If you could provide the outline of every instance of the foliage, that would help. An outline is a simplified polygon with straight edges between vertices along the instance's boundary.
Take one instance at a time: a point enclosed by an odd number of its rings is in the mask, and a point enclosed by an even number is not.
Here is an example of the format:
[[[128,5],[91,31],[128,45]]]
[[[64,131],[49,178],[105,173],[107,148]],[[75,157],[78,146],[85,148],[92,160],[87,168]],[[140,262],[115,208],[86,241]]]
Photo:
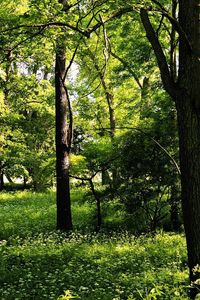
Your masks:
[[[57,299],[60,300],[68,300],[73,299],[78,297],[72,295],[70,290],[68,290],[64,292],[64,295],[62,295]]]
[[[159,40],[169,69],[169,75],[163,73],[162,80],[165,76],[177,86],[177,68],[178,56],[178,42],[183,38],[181,32],[179,39],[168,19],[180,30],[176,23],[177,12],[173,10],[172,4],[176,7],[177,1],[160,0],[160,5],[149,0],[141,1],[134,0],[126,2],[120,0],[116,1],[66,1],[66,6],[57,0],[18,0],[14,1],[2,0],[0,11],[1,37],[0,58],[1,62],[0,75],[0,132],[0,166],[1,190],[4,176],[11,182],[17,180],[24,180],[24,189],[27,182],[36,190],[43,190],[53,186],[55,181],[54,110],[54,80],[53,73],[55,54],[55,44],[66,44],[67,63],[71,61],[75,48],[77,52],[71,67],[77,70],[66,78],[66,84],[73,109],[73,118],[75,122],[73,152],[71,156],[71,176],[90,177],[97,173],[102,175],[104,187],[100,187],[100,176],[95,178],[95,188],[100,196],[101,207],[104,219],[104,228],[112,228],[113,224],[125,225],[136,232],[153,231],[167,223],[166,227],[177,230],[180,224],[180,184],[178,168],[177,141],[175,108],[170,99],[163,91],[160,75],[138,13],[141,7],[147,8],[156,36]],[[40,264],[31,257],[31,264],[27,263],[19,243],[13,246],[10,240],[9,252],[18,247],[19,256],[14,257],[16,264],[12,262],[12,254],[3,257],[3,273],[9,285],[5,286],[13,299],[15,286],[6,278],[7,258],[11,279],[18,278],[20,267],[24,266],[26,283],[20,281],[21,293],[14,298],[58,297],[61,292],[67,291],[62,298],[69,299],[74,292],[82,298],[121,299],[180,299],[184,293],[175,280],[171,265],[168,269],[174,283],[169,283],[168,272],[164,280],[164,270],[160,270],[162,278],[149,280],[143,270],[139,270],[141,283],[135,272],[134,287],[127,273],[122,273],[114,280],[115,286],[112,286],[109,274],[102,274],[109,280],[99,288],[90,282],[86,263],[85,281],[79,291],[77,282],[83,278],[69,278],[73,270],[66,266],[66,273],[59,264],[59,269],[64,273],[63,277],[59,274],[62,282],[68,282],[69,286],[56,288],[54,283],[57,279],[50,270],[50,282],[56,293],[49,296],[50,285],[42,291],[39,284],[43,282],[36,270],[32,271],[32,262],[39,268]],[[49,193],[50,202],[41,194],[25,196],[21,193],[22,206],[18,207],[11,193],[8,206],[5,198],[3,220],[7,219],[4,223],[4,238],[17,233],[16,224],[23,229],[20,233],[22,243],[29,234],[40,244],[40,238],[34,235],[44,228],[52,231],[55,215],[52,193]],[[94,214],[92,202],[82,199],[81,205],[77,205],[78,201],[74,201],[75,228],[93,228]],[[96,272],[99,270],[93,259],[90,266],[97,283]],[[37,286],[36,294],[30,295],[27,291],[33,283]],[[79,275],[82,271],[77,262],[80,257],[75,255],[75,266]],[[112,266],[106,265],[113,276],[115,264],[111,256]],[[137,247],[143,246],[144,241],[141,237],[138,241]],[[27,218],[26,227],[19,216]],[[67,237],[66,241],[70,244],[74,237]],[[43,224],[37,222],[43,213]],[[80,239],[82,245],[87,248],[87,242]],[[49,243],[42,235],[41,243]],[[148,266],[143,255],[145,271]],[[91,243],[98,243],[92,235]],[[136,251],[131,243],[126,246]],[[172,166],[172,162],[177,165],[177,170]],[[42,248],[41,257],[46,257]],[[72,286],[71,279],[77,283]],[[162,13],[158,12],[163,4]],[[29,279],[26,274],[32,274]],[[121,11],[126,8],[122,16]],[[77,245],[72,243],[76,250]],[[109,291],[108,281],[111,287]]]

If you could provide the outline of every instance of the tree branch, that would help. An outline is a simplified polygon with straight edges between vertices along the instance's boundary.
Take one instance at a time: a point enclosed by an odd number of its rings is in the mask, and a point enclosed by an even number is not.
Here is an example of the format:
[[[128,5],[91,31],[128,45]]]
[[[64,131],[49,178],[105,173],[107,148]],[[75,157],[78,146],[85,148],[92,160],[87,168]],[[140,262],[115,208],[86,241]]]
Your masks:
[[[192,51],[192,46],[190,42],[188,37],[182,28],[179,23],[174,16],[171,16],[170,14],[161,3],[158,2],[160,1],[154,0],[151,1],[156,4],[160,9],[160,11],[164,17],[165,16],[168,19],[176,32],[182,37],[185,42],[185,43],[188,47],[189,51]]]
[[[63,80],[63,84],[64,83],[67,75],[71,67],[73,62],[74,62],[75,57],[79,46],[79,43],[78,43],[74,51],[71,59],[68,66],[67,67],[65,71],[65,72],[64,76],[62,80]]]
[[[78,27],[65,22],[49,22],[42,24],[38,24],[28,25],[22,24],[15,27],[9,28],[2,31],[0,33],[4,33],[9,31],[16,30],[22,28],[33,28],[31,29],[38,28],[44,28],[53,26],[60,27],[66,27],[80,33],[81,34],[86,37],[89,38],[92,32],[97,31],[95,30],[102,26],[102,21],[99,21],[92,27],[85,30]],[[130,6],[131,7],[128,7],[122,8],[115,12],[111,15],[106,18],[103,22],[106,23],[111,20],[115,19],[122,16],[123,14],[134,11],[134,8]]]
[[[126,61],[113,52],[111,50],[110,54],[115,58],[121,62],[126,69],[127,67],[127,69],[133,77],[141,90],[143,88],[136,74],[135,73]]]
[[[165,89],[170,95],[173,99],[175,99],[177,95],[177,86],[173,80],[171,76],[167,61],[164,53],[158,38],[154,29],[149,19],[149,18],[148,14],[146,10],[142,8],[140,12],[141,19],[146,32],[146,35],[153,49],[156,56],[156,57],[160,71],[163,84],[163,85]]]
[[[40,30],[31,35],[20,41],[11,47],[9,48],[8,52],[5,56],[0,62],[1,63],[5,62],[5,59],[6,61],[8,55],[14,50],[21,45],[25,43],[29,40],[30,40],[35,37],[39,35],[43,32],[45,28],[41,28]]]
[[[85,31],[77,27],[65,22],[47,22],[49,23],[42,24],[24,25],[24,24],[14,27],[6,29],[5,30],[0,32],[1,33],[3,33],[15,30],[22,28],[29,28],[33,29],[36,28],[40,28],[40,29],[54,26],[57,27],[66,27],[80,33],[81,34],[89,38],[89,34],[88,31]]]

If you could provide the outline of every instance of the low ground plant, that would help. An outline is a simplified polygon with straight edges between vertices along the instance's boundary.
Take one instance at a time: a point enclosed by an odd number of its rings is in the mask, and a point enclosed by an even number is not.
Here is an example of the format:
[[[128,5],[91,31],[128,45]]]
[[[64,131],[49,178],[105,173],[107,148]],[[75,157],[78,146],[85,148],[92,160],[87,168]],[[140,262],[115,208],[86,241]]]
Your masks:
[[[166,299],[173,300],[188,299],[188,291],[187,280],[188,274],[186,262],[185,239],[181,234],[166,233],[160,232],[153,236],[149,235],[143,235],[136,237],[127,231],[117,232],[101,232],[97,234],[92,232],[94,216],[93,206],[85,201],[80,200],[85,191],[72,192],[73,211],[75,231],[67,234],[54,230],[55,224],[55,196],[53,192],[42,194],[23,192],[1,194],[0,211],[0,296],[0,300],[53,300],[62,299],[101,300]],[[81,232],[80,228],[85,228]]]

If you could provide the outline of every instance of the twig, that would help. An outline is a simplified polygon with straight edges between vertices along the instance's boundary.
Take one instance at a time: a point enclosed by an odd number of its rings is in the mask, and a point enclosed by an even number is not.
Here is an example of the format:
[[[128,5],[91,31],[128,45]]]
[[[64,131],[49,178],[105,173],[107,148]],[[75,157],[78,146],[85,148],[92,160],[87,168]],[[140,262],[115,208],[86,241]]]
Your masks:
[[[71,67],[73,62],[74,62],[75,57],[79,46],[79,43],[78,43],[74,51],[71,59],[68,66],[67,67],[63,78],[62,81],[65,82],[66,77]]]

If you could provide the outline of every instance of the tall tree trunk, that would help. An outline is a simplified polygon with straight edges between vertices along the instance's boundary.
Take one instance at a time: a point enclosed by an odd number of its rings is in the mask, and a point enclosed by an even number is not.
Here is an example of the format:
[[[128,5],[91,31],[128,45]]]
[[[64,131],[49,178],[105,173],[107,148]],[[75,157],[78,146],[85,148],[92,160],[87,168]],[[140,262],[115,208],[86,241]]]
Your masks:
[[[3,170],[0,169],[0,190],[1,192],[4,188],[4,179]]]
[[[90,50],[90,54],[92,58],[94,65],[100,79],[102,86],[104,90],[105,95],[108,106],[109,115],[110,133],[111,142],[113,143],[114,141],[116,125],[115,111],[114,108],[114,96],[111,90],[106,83],[103,71],[101,71],[99,65],[98,65],[92,52]]]
[[[110,139],[113,146],[114,147],[115,136],[116,124],[115,114],[114,105],[114,95],[110,92],[106,90],[106,85],[104,79],[102,79],[102,84],[104,88],[107,101],[109,112],[110,130]],[[111,186],[112,188],[116,188],[119,180],[118,179],[118,174],[116,166],[113,166],[111,170],[112,174],[112,179]]]
[[[200,264],[200,59],[200,23],[199,19],[200,7],[200,0],[179,0],[179,18],[180,26],[187,36],[189,45],[186,43],[184,38],[180,35],[179,64],[179,85],[182,90],[181,97],[177,99],[176,103],[178,116],[178,122],[180,149],[180,159],[182,190],[182,203],[184,222],[187,244],[188,256],[188,260],[190,271],[190,280],[193,282],[200,278],[200,273],[194,274],[193,269],[196,265]],[[191,298],[194,299],[198,289],[193,289],[191,292]]]
[[[69,169],[70,165],[69,156],[70,152],[70,148],[68,144],[68,136],[69,134],[67,120],[67,113],[68,105],[67,94],[64,85],[63,79],[65,75],[65,67],[66,59],[65,55],[66,51],[65,47],[62,41],[57,42],[56,56],[55,75],[56,104],[56,165],[57,187],[57,229],[64,230],[72,230],[72,221],[70,199]]]
[[[23,179],[23,188],[26,189],[27,187],[27,178],[24,174]]]
[[[115,133],[116,129],[116,122],[114,106],[114,96],[112,92],[110,90],[109,92],[109,87],[107,85],[103,74],[99,69],[99,68],[95,62],[95,67],[98,72],[101,82],[102,86],[104,90],[108,106],[109,116],[110,134],[110,139],[113,146],[114,146]],[[112,173],[112,182],[110,182],[112,188],[115,188],[117,185],[117,178],[118,176],[116,167],[112,167],[111,171]]]
[[[140,110],[140,119],[143,119],[149,116],[150,108],[150,84],[149,79],[148,77],[144,77],[141,89],[141,93]]]
[[[200,264],[200,119],[198,114],[194,111],[189,98],[183,97],[179,102],[177,106],[180,148],[180,165],[181,171],[182,193],[182,207],[187,244],[188,256],[188,260],[190,271],[190,278],[192,282],[199,278],[195,274],[194,276],[193,269],[197,264]]]
[[[179,67],[178,82],[176,83],[170,73],[167,61],[161,46],[150,21],[146,10],[141,9],[141,19],[147,34],[147,36],[154,50],[160,70],[163,83],[165,89],[172,97],[175,101],[177,110],[179,139],[181,179],[182,195],[182,206],[188,253],[188,263],[190,271],[190,278],[191,282],[196,282],[196,287],[200,287],[196,280],[200,278],[200,272],[193,273],[194,266],[200,265],[200,23],[199,19],[200,11],[200,0],[179,0],[179,23],[171,22],[179,34]],[[191,291],[191,299],[194,299],[196,294],[198,293],[198,289],[194,287]]]
[[[93,63],[98,75],[105,94],[106,101],[107,101],[109,116],[109,126],[110,128],[109,133],[111,142],[114,147],[114,143],[116,128],[116,119],[114,105],[114,95],[112,90],[110,86],[106,83],[104,71],[102,70],[101,69],[94,55],[90,50],[88,47],[88,51],[93,62]],[[114,188],[117,186],[117,178],[118,176],[116,167],[113,167],[111,171],[112,173],[112,183],[110,180],[110,185],[113,189]]]
[[[170,218],[173,231],[178,231],[180,226],[179,216],[179,212],[180,196],[179,197],[178,192],[176,184],[174,183],[175,184],[171,186],[171,196],[169,200],[170,208]]]
[[[97,213],[97,219],[96,232],[99,232],[101,228],[102,222],[101,207],[101,202],[100,198],[95,190],[94,184],[92,179],[93,178],[89,179],[89,182],[92,193],[96,201]]]

